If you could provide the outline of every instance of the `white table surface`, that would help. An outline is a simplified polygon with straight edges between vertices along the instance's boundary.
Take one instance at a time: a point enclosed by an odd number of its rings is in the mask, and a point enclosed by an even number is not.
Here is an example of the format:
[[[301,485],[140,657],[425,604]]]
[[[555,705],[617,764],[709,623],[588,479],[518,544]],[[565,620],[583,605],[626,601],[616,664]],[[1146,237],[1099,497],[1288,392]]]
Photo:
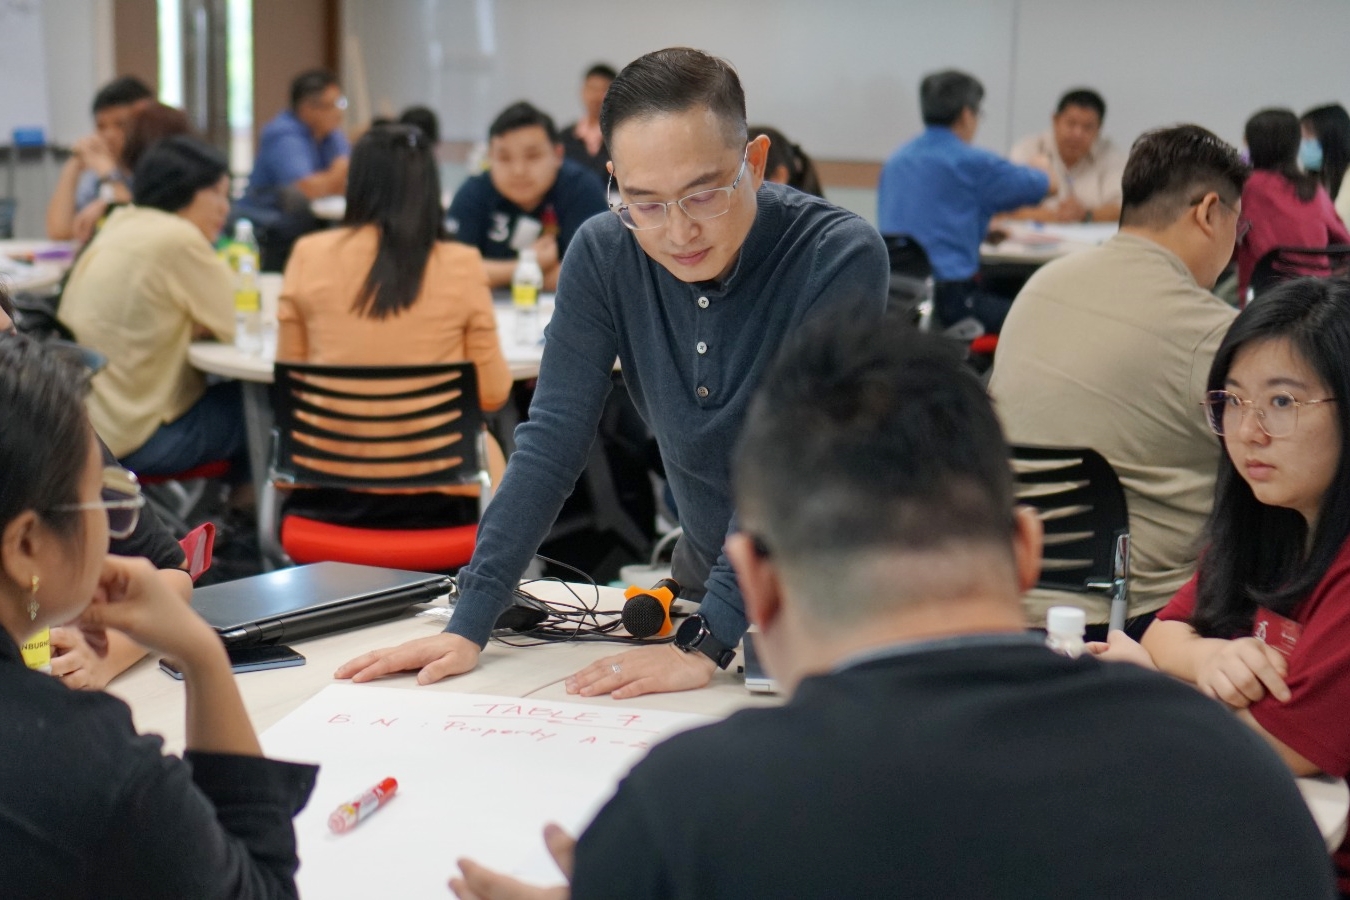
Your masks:
[[[326,221],[339,222],[345,217],[346,199],[344,195],[330,195],[317,198],[311,201],[310,206],[311,211],[316,218]]]
[[[492,642],[485,649],[475,670],[428,686],[417,685],[414,673],[395,674],[371,683],[380,687],[435,692],[471,693],[544,699],[622,707],[693,713],[724,717],[741,708],[779,705],[783,698],[749,692],[735,662],[728,671],[716,673],[710,687],[694,691],[647,695],[619,702],[607,696],[587,698],[567,694],[562,680],[596,659],[628,648],[610,643],[559,644],[514,648]],[[308,660],[304,666],[241,674],[236,679],[255,730],[263,732],[328,685],[335,683],[333,672],[341,663],[370,650],[441,632],[445,621],[413,613],[379,624],[292,644]],[[138,731],[162,735],[170,752],[182,752],[184,741],[184,685],[159,670],[156,657],[147,657],[112,683],[108,690],[130,705]],[[1344,780],[1326,777],[1308,777],[1295,779],[1330,850],[1339,847],[1346,834],[1350,802],[1350,789]],[[529,588],[539,597],[566,597],[565,588],[555,583],[539,582]],[[601,587],[601,608],[616,609],[623,603],[621,590]],[[574,586],[579,591],[590,592],[589,586]]]
[[[1008,232],[1008,237],[997,245],[985,243],[980,246],[981,263],[1011,263],[1038,265],[1077,251],[1100,245],[1117,232],[1117,226],[1112,223],[1070,224],[1045,224],[1029,222],[1005,221],[996,226]]]
[[[213,341],[201,341],[190,344],[188,356],[189,364],[201,371],[247,382],[269,383],[273,381],[273,359],[267,356],[245,354],[232,345]],[[516,310],[509,305],[495,304],[495,308],[499,338],[514,381],[519,381],[537,377],[543,349],[542,341],[522,342],[516,340]],[[553,313],[552,295],[547,294],[542,297],[539,313],[539,326],[541,331]]]
[[[38,240],[0,240],[0,279],[10,291],[37,291],[56,286],[70,265],[76,248],[73,243]],[[15,257],[24,257],[35,254],[39,257],[31,263]]]
[[[562,680],[596,659],[628,649],[618,644],[594,642],[515,648],[491,642],[485,650],[475,671],[426,686],[418,686],[414,672],[390,676],[371,683],[380,687],[535,698],[724,716],[746,706],[772,706],[782,702],[778,697],[748,692],[734,662],[727,672],[716,673],[712,686],[698,691],[650,695],[619,702],[608,697],[586,698],[567,694]],[[303,666],[240,674],[235,678],[256,731],[266,730],[324,687],[335,682],[332,674],[340,664],[367,651],[442,632],[445,620],[410,613],[388,622],[291,644],[308,661]],[[160,670],[157,657],[146,657],[113,682],[108,691],[130,704],[138,731],[162,735],[170,752],[181,752],[184,744],[184,686]],[[556,583],[538,582],[529,589],[540,597],[566,597],[565,589]],[[605,587],[600,588],[602,609],[618,609],[623,602],[621,590]],[[576,585],[578,592],[593,591],[589,586]]]

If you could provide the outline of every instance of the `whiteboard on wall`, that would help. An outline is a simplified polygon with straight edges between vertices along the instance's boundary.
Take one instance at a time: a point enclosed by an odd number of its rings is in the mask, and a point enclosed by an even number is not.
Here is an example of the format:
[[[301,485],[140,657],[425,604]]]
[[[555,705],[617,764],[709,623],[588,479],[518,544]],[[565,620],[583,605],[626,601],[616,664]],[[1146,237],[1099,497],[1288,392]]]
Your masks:
[[[15,128],[41,128],[45,134],[49,133],[49,111],[45,53],[43,48],[42,0],[0,0],[0,144],[10,144]]]
[[[979,77],[987,90],[977,143],[1003,153],[1020,136],[1046,129],[1056,101],[1065,90],[1082,84],[1100,89],[1109,104],[1105,132],[1124,148],[1144,129],[1180,121],[1193,121],[1237,142],[1247,117],[1263,106],[1281,105],[1300,111],[1316,103],[1350,102],[1350,55],[1345,49],[1350,7],[1342,0],[1303,0],[1293,5],[1260,0],[1230,0],[1221,6],[1172,0],[877,0],[687,0],[673,5],[596,0],[542,3],[537,0],[343,0],[343,26],[362,43],[372,97],[395,108],[427,102],[443,116],[442,134],[453,140],[482,140],[495,112],[517,99],[528,99],[565,124],[580,114],[579,89],[584,68],[598,60],[620,66],[644,52],[679,43],[704,49],[733,61],[743,77],[750,120],[776,126],[818,159],[880,160],[921,129],[917,90],[924,73],[958,67]]]

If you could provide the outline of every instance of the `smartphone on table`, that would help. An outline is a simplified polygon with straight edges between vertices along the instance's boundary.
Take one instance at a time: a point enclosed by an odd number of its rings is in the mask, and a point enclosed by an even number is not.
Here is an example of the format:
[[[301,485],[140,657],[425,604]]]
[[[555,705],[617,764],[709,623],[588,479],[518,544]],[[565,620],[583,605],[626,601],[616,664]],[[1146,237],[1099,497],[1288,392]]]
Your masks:
[[[262,645],[258,646],[228,649],[232,670],[238,673],[304,665],[306,661],[304,656],[285,645]],[[183,673],[168,659],[160,659],[159,666],[163,671],[179,681],[183,679]]]

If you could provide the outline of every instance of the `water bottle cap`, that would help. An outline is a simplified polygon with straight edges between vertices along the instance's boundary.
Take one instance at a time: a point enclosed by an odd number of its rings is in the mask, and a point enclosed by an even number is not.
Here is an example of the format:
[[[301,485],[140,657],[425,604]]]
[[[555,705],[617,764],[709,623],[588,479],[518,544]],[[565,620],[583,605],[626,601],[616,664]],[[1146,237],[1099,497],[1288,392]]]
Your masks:
[[[1071,635],[1080,637],[1085,633],[1086,625],[1086,616],[1084,610],[1077,607],[1065,606],[1056,606],[1050,608],[1047,613],[1047,631],[1051,634]]]
[[[536,251],[532,248],[526,248],[519,251],[519,261],[524,262],[537,263],[537,256]]]
[[[242,218],[236,221],[235,228],[235,240],[244,241],[252,238],[254,233],[252,221]]]

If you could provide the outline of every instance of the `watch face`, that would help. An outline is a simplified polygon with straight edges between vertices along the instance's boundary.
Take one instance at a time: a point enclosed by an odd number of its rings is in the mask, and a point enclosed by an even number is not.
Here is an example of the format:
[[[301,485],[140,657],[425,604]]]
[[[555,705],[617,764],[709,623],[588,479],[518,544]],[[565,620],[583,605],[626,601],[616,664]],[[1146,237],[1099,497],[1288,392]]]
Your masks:
[[[703,629],[703,621],[700,615],[690,615],[680,626],[676,633],[675,640],[676,645],[682,649],[690,650],[697,646],[698,639]]]

